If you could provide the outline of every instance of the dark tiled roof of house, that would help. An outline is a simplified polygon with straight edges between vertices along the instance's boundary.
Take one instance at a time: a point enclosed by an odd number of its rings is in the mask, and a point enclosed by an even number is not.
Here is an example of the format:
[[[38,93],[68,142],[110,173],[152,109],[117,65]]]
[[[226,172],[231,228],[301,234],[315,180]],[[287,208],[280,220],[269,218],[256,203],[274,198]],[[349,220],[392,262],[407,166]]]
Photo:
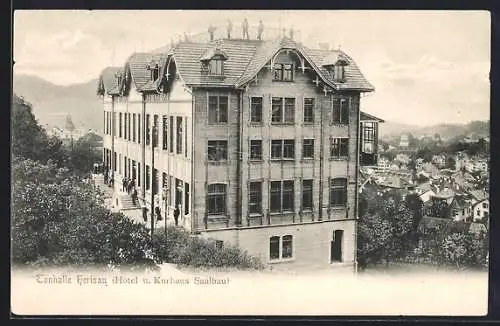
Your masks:
[[[283,38],[272,40],[261,41],[255,40],[225,39],[207,43],[180,42],[172,49],[162,48],[162,52],[157,51],[149,53],[135,53],[130,56],[125,65],[125,73],[130,73],[133,85],[139,90],[155,90],[155,83],[151,82],[150,73],[147,67],[152,61],[159,62],[160,70],[160,76],[163,76],[165,66],[169,54],[173,56],[179,74],[186,84],[192,86],[217,87],[241,87],[254,78],[260,70],[264,67],[280,49],[287,49],[296,50],[327,84],[337,89],[348,89],[364,91],[370,91],[374,90],[373,86],[367,81],[352,58],[340,51],[308,49],[288,38]],[[201,60],[219,52],[228,57],[224,64],[224,77],[216,78],[202,74]],[[344,82],[335,82],[330,73],[323,65],[325,60],[332,56],[336,58],[340,57],[346,61]]]
[[[98,94],[102,95],[106,93],[110,94],[110,91],[114,90],[118,85],[117,84],[116,74],[118,73],[123,69],[120,67],[106,67],[101,73],[99,77],[98,88]]]

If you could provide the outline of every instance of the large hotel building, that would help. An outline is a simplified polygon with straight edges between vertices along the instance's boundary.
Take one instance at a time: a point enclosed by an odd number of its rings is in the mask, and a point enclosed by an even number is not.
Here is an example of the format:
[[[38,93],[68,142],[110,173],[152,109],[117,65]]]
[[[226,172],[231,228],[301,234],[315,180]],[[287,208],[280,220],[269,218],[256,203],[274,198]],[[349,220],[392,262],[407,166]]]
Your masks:
[[[122,67],[106,67],[100,76],[98,90],[104,105],[104,161],[115,181],[114,203],[129,215],[151,209],[151,197],[159,208],[164,221],[172,222],[174,207],[180,207],[179,224],[196,235],[214,239],[217,246],[233,245],[241,247],[267,264],[288,264],[308,266],[356,266],[357,183],[360,163],[375,164],[377,156],[377,124],[382,120],[359,111],[361,94],[374,90],[352,58],[340,50],[309,49],[287,36],[268,40],[222,38],[204,41],[181,41],[167,49],[149,53],[133,53]],[[121,179],[125,177],[135,180],[139,201],[136,206],[130,204],[129,195],[121,191]],[[148,224],[151,214],[147,212]]]

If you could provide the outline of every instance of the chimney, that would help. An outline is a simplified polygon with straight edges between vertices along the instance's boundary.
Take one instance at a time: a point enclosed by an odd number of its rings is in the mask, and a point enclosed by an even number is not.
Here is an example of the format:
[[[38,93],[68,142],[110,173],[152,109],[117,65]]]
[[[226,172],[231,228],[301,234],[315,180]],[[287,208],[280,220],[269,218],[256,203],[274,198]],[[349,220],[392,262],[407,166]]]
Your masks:
[[[323,50],[329,50],[330,47],[329,43],[325,43],[323,42],[318,44],[320,49]]]

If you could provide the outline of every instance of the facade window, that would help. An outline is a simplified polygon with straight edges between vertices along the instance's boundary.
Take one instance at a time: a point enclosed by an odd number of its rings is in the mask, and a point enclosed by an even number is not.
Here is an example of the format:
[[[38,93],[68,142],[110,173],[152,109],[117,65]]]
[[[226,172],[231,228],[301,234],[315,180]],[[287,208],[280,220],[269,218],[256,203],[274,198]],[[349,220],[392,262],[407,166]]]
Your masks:
[[[164,115],[163,116],[163,122],[162,141],[162,149],[164,150],[168,150],[168,116]]]
[[[152,182],[152,189],[153,195],[159,194],[158,193],[158,183],[159,185],[158,174],[159,174],[157,168],[153,169]]]
[[[282,258],[291,258],[293,255],[293,239],[292,235],[286,235],[282,237]]]
[[[141,120],[141,116],[142,115],[138,114],[138,118],[137,133],[137,138],[139,145],[141,142],[141,126],[142,122]]]
[[[308,211],[312,210],[313,204],[313,180],[311,179],[309,180],[303,180],[302,183],[302,210],[304,211]]]
[[[138,178],[137,179],[137,186],[141,186],[141,164],[142,163],[138,162],[137,167]]]
[[[145,129],[146,135],[146,145],[150,145],[151,135],[150,116],[148,113],[146,116],[146,131]]]
[[[170,153],[173,153],[174,151],[174,117],[172,116],[170,116],[170,143]]]
[[[151,182],[150,173],[150,168],[147,164],[146,166],[146,174],[145,185],[147,191],[148,189],[149,191]]]
[[[330,207],[345,207],[347,202],[347,179],[345,178],[336,178],[330,180]]]
[[[189,202],[190,192],[189,183],[185,182],[184,184],[185,188],[185,193],[184,191],[185,197],[185,210],[184,214],[187,215],[189,214]]]
[[[371,154],[375,152],[375,123],[371,122],[366,122],[362,124],[362,134],[363,148],[363,152],[366,153]]]
[[[188,131],[187,133],[188,127],[188,119],[189,118],[185,117],[184,122],[185,122],[184,137],[185,148],[184,150],[185,156],[187,159],[188,155]]]
[[[173,186],[174,186],[174,180],[173,176],[169,176],[169,187],[170,191],[168,193],[169,206],[172,206],[173,202],[173,198],[175,190]]]
[[[304,109],[303,113],[304,117],[303,119],[304,123],[314,123],[314,117],[315,99],[313,98],[305,98],[304,101]]]
[[[114,170],[116,173],[117,169],[117,154],[116,152],[112,153],[114,154],[113,157],[113,164]]]
[[[122,120],[122,114],[120,111],[119,116],[119,138],[123,137],[122,136],[122,127],[123,129]]]
[[[214,162],[227,161],[227,148],[228,144],[226,140],[215,140],[211,141],[208,141],[208,161]]]
[[[271,140],[271,159],[278,160],[293,160],[295,157],[295,140],[291,139],[287,140]]]
[[[262,121],[262,112],[263,98],[261,97],[252,97],[251,100],[251,104],[250,121],[253,123],[261,123]]]
[[[133,127],[132,125],[133,130],[132,135],[132,141],[135,142],[136,142],[136,116],[135,112],[132,116],[133,124],[132,122]]]
[[[153,121],[152,140],[153,148],[159,147],[158,146],[158,127],[159,119],[158,115],[154,115],[153,117]]]
[[[126,114],[128,115],[128,140],[131,141],[132,137],[131,138],[132,133],[131,129],[132,123],[131,119],[131,115],[130,113]]]
[[[286,235],[282,237],[278,236],[271,236],[269,244],[269,256],[270,260],[274,260],[292,258],[293,256],[293,235]]]
[[[228,119],[228,96],[209,96],[208,120],[209,124],[227,123]]]
[[[270,252],[270,260],[280,259],[280,237],[278,236],[274,236],[270,238],[270,246],[269,244]]]
[[[348,154],[348,138],[331,138],[330,155],[330,157],[336,159],[343,158],[347,158]]]
[[[262,182],[250,182],[249,188],[249,213],[254,214],[261,214],[262,212]]]
[[[207,207],[207,211],[208,215],[225,215],[226,211],[226,184],[208,184]]]
[[[112,137],[116,137],[116,112],[113,112],[112,121],[112,127],[111,134],[114,136]]]
[[[262,140],[251,140],[250,143],[250,160],[262,160]]]
[[[176,153],[178,154],[182,154],[183,129],[182,118],[182,117],[177,117],[176,120],[176,132],[177,130],[176,137]]]
[[[348,124],[349,122],[349,115],[350,103],[349,99],[345,98],[335,98],[337,99],[333,99],[332,106],[332,123],[335,124]]]
[[[124,113],[124,139],[127,140],[128,140],[128,113]]]
[[[293,64],[275,64],[274,67],[274,80],[277,81],[293,81]]]
[[[303,139],[303,151],[302,151],[304,160],[305,159],[313,159],[314,157],[314,139]]]
[[[270,212],[275,213],[289,212],[293,212],[294,208],[294,180],[287,180],[285,181],[272,181],[270,187]]]
[[[294,123],[295,111],[295,98],[286,98],[272,97],[272,112],[271,123]]]
[[[222,76],[223,74],[223,60],[217,59],[211,59],[208,66],[208,71],[210,75],[217,76]]]

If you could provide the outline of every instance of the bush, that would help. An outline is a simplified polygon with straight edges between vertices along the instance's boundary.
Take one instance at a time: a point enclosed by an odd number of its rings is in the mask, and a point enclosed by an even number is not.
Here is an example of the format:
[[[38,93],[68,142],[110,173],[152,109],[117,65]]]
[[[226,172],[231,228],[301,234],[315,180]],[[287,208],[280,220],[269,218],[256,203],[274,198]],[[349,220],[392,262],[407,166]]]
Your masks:
[[[143,225],[134,223],[121,214],[113,213],[104,207],[102,200],[97,199],[98,192],[90,185],[84,183],[77,178],[67,178],[65,171],[57,168],[53,165],[46,165],[29,160],[16,160],[13,167],[14,179],[12,190],[12,259],[14,264],[34,267],[45,266],[90,266],[101,267],[109,265],[122,268],[140,267],[155,268],[154,261],[146,256],[150,246],[148,231]]]
[[[154,239],[154,255],[159,263],[171,263],[183,266],[215,268],[213,267],[234,267],[242,269],[262,269],[263,265],[258,259],[249,255],[240,249],[235,247],[225,247],[221,249],[216,248],[215,243],[209,240],[197,237],[193,237],[186,231],[182,229],[174,227],[168,227],[166,234],[160,231],[155,234]]]

